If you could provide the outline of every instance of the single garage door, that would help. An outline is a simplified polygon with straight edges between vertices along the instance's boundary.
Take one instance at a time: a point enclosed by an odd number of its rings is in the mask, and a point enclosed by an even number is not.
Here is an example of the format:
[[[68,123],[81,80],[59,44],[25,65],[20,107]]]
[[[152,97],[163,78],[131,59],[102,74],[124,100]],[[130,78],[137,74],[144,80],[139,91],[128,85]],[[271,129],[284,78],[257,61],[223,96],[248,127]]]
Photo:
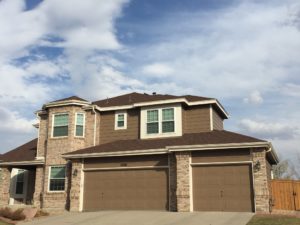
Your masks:
[[[254,212],[253,204],[252,177],[250,164],[234,164],[230,165],[209,165],[193,166],[192,170],[193,176],[193,193],[194,211],[216,211],[249,212]]]
[[[168,210],[168,169],[166,165],[159,165],[166,159],[156,158],[151,161],[157,161],[153,166],[148,166],[151,164],[148,159],[138,157],[133,159],[124,157],[125,158],[113,159],[111,163],[99,163],[98,166],[103,166],[106,168],[92,169],[87,169],[84,173],[84,199],[83,210],[87,211],[106,210]],[[126,165],[127,168],[121,168],[116,165],[117,161],[122,165]]]

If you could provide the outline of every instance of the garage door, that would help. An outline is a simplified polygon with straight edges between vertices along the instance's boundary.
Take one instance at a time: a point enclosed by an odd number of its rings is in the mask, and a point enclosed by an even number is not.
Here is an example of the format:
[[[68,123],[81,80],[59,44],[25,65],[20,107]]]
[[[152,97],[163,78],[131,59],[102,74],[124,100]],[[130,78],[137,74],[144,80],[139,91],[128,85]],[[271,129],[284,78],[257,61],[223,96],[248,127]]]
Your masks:
[[[129,167],[133,164],[149,164],[149,161],[145,162],[143,160],[135,161],[131,158],[126,164],[126,168],[115,167],[116,159],[112,160],[115,162],[108,164],[106,162],[105,166],[112,165],[112,168],[86,169],[84,177],[84,193],[83,210],[87,211],[106,210],[168,210],[168,171],[167,166],[162,165],[153,167],[151,166],[139,166]],[[126,160],[122,158],[120,164],[124,165]]]
[[[248,164],[236,164],[234,165],[217,165],[193,166],[192,170],[193,176],[193,193],[194,211],[216,211],[249,212],[253,212],[253,198],[252,183],[251,166]]]

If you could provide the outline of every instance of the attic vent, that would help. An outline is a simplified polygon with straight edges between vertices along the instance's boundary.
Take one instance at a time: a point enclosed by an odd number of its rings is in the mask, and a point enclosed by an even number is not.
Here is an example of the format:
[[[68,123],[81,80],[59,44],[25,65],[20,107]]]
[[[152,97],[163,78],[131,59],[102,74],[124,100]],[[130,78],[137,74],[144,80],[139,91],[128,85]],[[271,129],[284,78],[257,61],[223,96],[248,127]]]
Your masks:
[[[156,95],[158,93],[154,92],[153,91],[152,95]]]

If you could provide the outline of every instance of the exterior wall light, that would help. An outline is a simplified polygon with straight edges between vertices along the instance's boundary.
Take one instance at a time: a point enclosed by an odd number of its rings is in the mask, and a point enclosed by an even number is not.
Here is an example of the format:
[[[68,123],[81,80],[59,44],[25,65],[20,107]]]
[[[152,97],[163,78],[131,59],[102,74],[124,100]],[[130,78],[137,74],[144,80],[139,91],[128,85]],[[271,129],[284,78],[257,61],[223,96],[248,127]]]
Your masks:
[[[76,177],[78,172],[77,168],[76,170],[75,168],[72,174],[75,178]]]
[[[258,161],[254,164],[253,168],[254,166],[254,172],[258,172],[261,168],[261,164],[260,161]]]

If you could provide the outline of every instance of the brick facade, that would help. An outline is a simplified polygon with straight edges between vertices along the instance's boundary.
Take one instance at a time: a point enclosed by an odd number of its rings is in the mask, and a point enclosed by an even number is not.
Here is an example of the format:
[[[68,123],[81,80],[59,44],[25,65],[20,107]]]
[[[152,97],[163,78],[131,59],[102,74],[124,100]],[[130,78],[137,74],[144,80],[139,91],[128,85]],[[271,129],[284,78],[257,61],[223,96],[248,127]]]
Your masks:
[[[190,152],[176,152],[175,157],[176,155],[176,170],[177,178],[176,182],[177,186],[176,194],[177,198],[177,211],[182,212],[189,212],[190,210],[190,178],[189,180],[190,174]]]
[[[252,151],[253,171],[254,183],[254,190],[255,200],[256,212],[259,213],[264,213],[269,212],[270,208],[269,204],[270,200],[269,186],[268,182],[267,169],[266,154],[266,150],[265,150],[261,148],[252,149]],[[255,166],[259,162],[260,165],[259,168]]]
[[[43,180],[39,179],[36,180],[34,199],[34,204],[37,206],[41,206],[44,208],[53,210],[58,209],[74,210],[79,208],[79,198],[77,195],[78,190],[76,185],[80,176],[80,169],[76,177],[72,176],[72,169],[78,169],[75,161],[73,165],[60,156],[61,154],[92,146],[95,144],[99,144],[99,124],[100,118],[99,113],[95,113],[91,110],[84,111],[81,106],[67,106],[63,107],[57,107],[49,108],[47,112],[43,113],[40,117],[39,140],[38,144],[37,157],[45,157],[45,166],[37,169],[37,175],[42,174]],[[49,191],[49,174],[51,166],[58,166],[62,165],[66,166],[66,170],[67,176],[65,182],[65,191],[59,192],[53,192]],[[53,115],[57,113],[68,113],[69,116],[68,137],[52,137],[52,133]],[[75,137],[75,117],[76,113],[85,113],[85,124],[84,137]]]
[[[10,170],[8,168],[2,167],[0,172],[1,174],[0,179],[0,207],[4,205],[7,205],[9,201],[9,191],[11,176]]]

